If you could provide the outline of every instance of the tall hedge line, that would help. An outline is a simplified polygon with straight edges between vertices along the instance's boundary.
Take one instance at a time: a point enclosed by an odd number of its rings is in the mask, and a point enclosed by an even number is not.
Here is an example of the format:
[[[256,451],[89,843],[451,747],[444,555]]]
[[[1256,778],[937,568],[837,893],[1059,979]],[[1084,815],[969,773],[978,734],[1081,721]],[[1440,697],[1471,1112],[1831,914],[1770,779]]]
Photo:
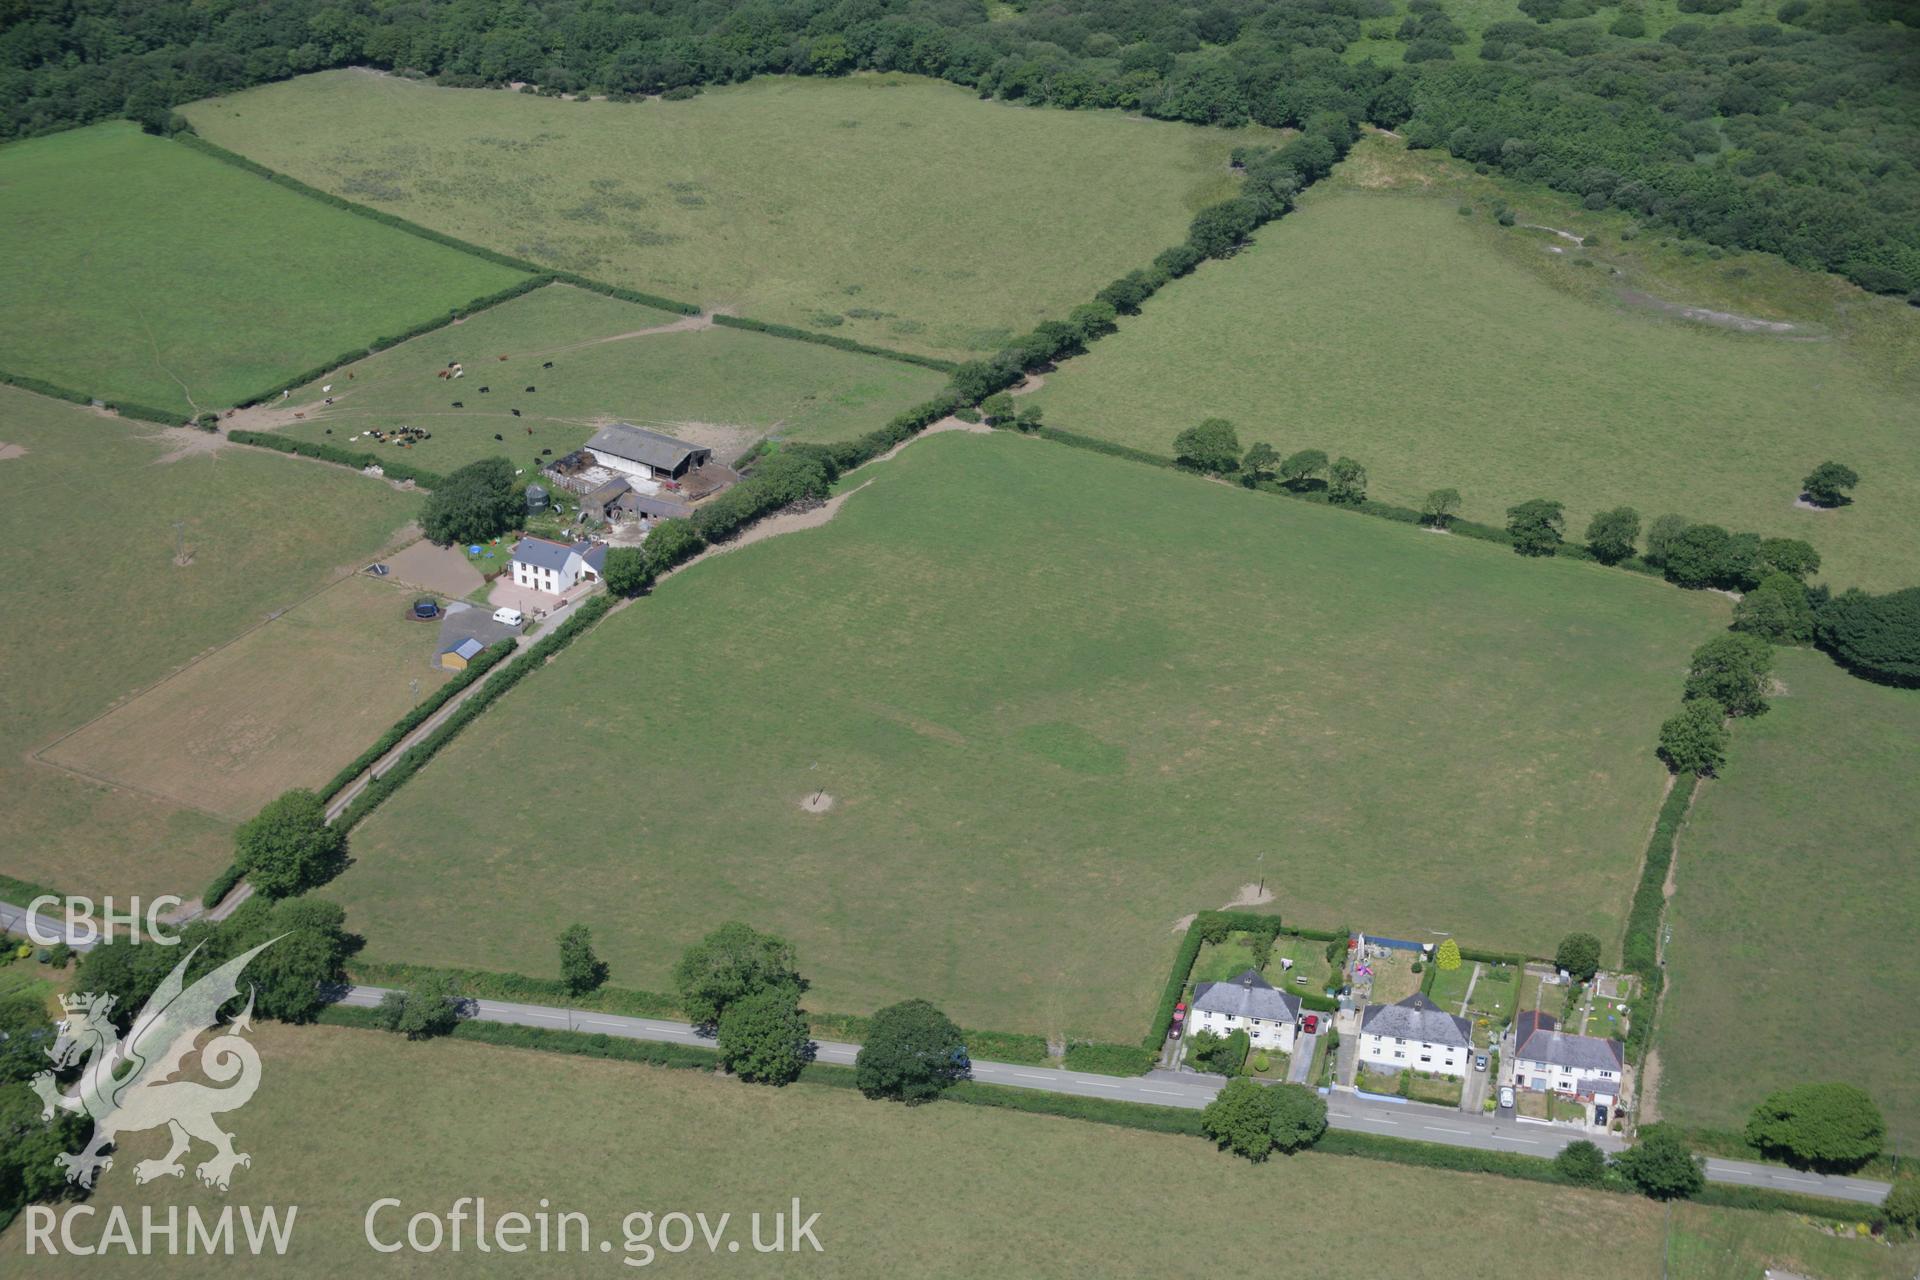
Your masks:
[[[1050,1061],[1045,1037],[1028,1034],[963,1029],[962,1033],[970,1055],[977,1059],[1027,1065],[1044,1065]],[[824,1039],[858,1043],[864,1042],[870,1031],[872,1019],[865,1015],[837,1014],[805,1010],[809,1028],[817,1036]]]
[[[0,873],[0,897],[14,905],[24,908],[34,899],[45,895],[65,899],[67,895],[41,884],[23,880]]]
[[[608,986],[576,995],[561,980],[536,978],[521,974],[486,970],[353,960],[347,967],[353,981],[366,985],[410,989],[431,977],[451,977],[466,994],[479,998],[562,1007],[634,1017],[680,1018],[679,1002],[672,995]]]
[[[327,803],[440,708],[514,651],[516,644],[513,639],[503,639],[487,647],[453,678],[442,685],[399,719],[369,747],[335,775],[319,792],[320,801]]]
[[[1204,1137],[1199,1110],[1062,1094],[964,1080],[951,1086],[941,1094],[942,1100],[1095,1122],[1154,1132]]]
[[[717,1066],[717,1053],[712,1049],[675,1043],[638,1040],[593,1033],[523,1026],[480,1019],[466,1019],[459,1022],[446,1038],[538,1051],[640,1063],[682,1069],[713,1071]],[[331,1025],[370,1030],[386,1030],[374,1009],[333,1005],[322,1010],[316,1021]]]
[[[187,425],[192,418],[188,411],[167,411],[135,402],[97,397],[33,377],[0,370],[0,382],[42,395],[89,407],[98,402],[101,406],[122,416],[170,426]]]
[[[864,343],[845,337],[808,330],[794,326],[717,313],[712,318],[716,325],[768,334],[774,336],[831,347],[851,352],[871,355],[949,373],[958,367],[953,361],[915,354]]]
[[[422,488],[433,489],[445,484],[445,477],[439,473],[415,466],[392,456],[345,449],[329,443],[301,440],[278,433],[237,429],[226,432],[226,438],[233,442],[321,460],[360,470],[378,464],[387,477],[413,481]]]
[[[1622,946],[1622,968],[1642,979],[1642,993],[1629,1004],[1630,1028],[1624,1048],[1629,1060],[1639,1064],[1651,1044],[1664,973],[1659,962],[1659,942],[1666,904],[1664,887],[1673,859],[1678,832],[1693,799],[1698,780],[1693,774],[1679,774],[1662,804],[1647,847],[1640,876],[1630,905]]]
[[[348,831],[406,782],[469,723],[528,674],[538,668],[602,618],[614,601],[603,593],[584,600],[559,627],[496,672],[444,722],[425,739],[404,753],[386,773],[368,785],[340,816],[337,824]]]

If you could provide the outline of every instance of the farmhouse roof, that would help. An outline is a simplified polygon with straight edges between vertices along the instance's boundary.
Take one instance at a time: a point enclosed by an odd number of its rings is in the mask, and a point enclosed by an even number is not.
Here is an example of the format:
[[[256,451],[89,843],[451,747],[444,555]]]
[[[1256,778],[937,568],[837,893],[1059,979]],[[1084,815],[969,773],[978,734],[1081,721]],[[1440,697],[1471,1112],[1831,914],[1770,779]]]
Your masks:
[[[694,454],[708,452],[699,446],[659,433],[624,423],[614,423],[603,428],[587,442],[587,449],[645,465],[658,470],[675,471]]]
[[[1193,1006],[1194,1010],[1223,1013],[1231,1016],[1254,1019],[1270,1019],[1277,1022],[1297,1022],[1301,1003],[1298,998],[1279,991],[1250,968],[1230,980],[1197,984]]]
[[[1464,1047],[1471,1047],[1471,1028],[1466,1019],[1447,1013],[1420,992],[1416,993],[1393,1005],[1370,1005],[1362,1017],[1362,1029],[1365,1033],[1435,1044],[1449,1044]]]
[[[584,545],[578,547],[534,537],[522,537],[515,545],[511,554],[514,561],[527,564],[535,568],[548,570],[558,573],[563,571],[573,555],[582,553]]]
[[[572,549],[579,554],[595,574],[603,574],[608,549],[607,545],[584,541],[574,545]]]
[[[1620,1042],[1609,1039],[1557,1031],[1555,1020],[1549,1015],[1530,1010],[1516,1017],[1516,1057],[1584,1071],[1620,1071],[1624,1065]]]

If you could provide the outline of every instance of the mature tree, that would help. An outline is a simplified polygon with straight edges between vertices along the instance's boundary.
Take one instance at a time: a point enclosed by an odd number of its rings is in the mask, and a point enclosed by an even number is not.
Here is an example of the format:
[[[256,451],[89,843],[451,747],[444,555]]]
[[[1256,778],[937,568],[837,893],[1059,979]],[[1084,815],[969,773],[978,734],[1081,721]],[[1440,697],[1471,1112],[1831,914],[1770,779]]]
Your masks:
[[[417,980],[410,990],[390,990],[384,997],[378,1009],[378,1019],[387,1029],[402,1033],[412,1040],[429,1038],[450,1033],[464,1016],[465,1000],[456,979],[450,975],[430,974]]]
[[[1250,1049],[1249,1037],[1244,1030],[1234,1030],[1225,1036],[1203,1031],[1194,1034],[1189,1044],[1188,1057],[1206,1071],[1232,1076],[1238,1073],[1244,1065]]]
[[[1457,940],[1450,937],[1443,940],[1436,949],[1434,960],[1436,967],[1443,971],[1454,971],[1462,968],[1462,958]]]
[[[42,996],[30,987],[0,997],[0,1085],[26,1080],[49,1066],[46,1051],[56,1040],[56,1028],[47,1013]],[[7,1202],[0,1198],[0,1207]]]
[[[868,1097],[897,1099],[912,1104],[932,1100],[950,1085],[970,1076],[970,1061],[960,1029],[931,1003],[917,998],[886,1007],[873,1016],[867,1037],[856,1058],[856,1084]]]
[[[1691,1152],[1679,1130],[1666,1123],[1656,1123],[1642,1129],[1637,1143],[1617,1158],[1616,1167],[1642,1193],[1654,1199],[1688,1198],[1697,1193],[1705,1185],[1704,1162]]]
[[[1043,424],[1043,409],[1037,404],[1028,403],[1021,406],[1017,411],[1013,420],[1013,426],[1018,430],[1025,433],[1031,433],[1039,430]]]
[[[715,1025],[730,1002],[774,988],[797,994],[806,986],[796,969],[793,949],[784,939],[760,933],[740,922],[729,922],[686,950],[676,967],[674,978],[683,1011],[691,1022],[701,1025]]]
[[[360,941],[344,930],[345,910],[339,904],[306,897],[270,903],[256,897],[243,904],[222,926],[212,948],[221,963],[271,939],[277,939],[250,962],[242,978],[244,988],[254,988],[256,1015],[301,1024],[315,1019],[328,1002],[324,989],[345,982],[344,963]]]
[[[638,596],[650,588],[653,582],[653,574],[643,547],[615,547],[608,550],[604,565],[603,578],[612,594],[623,597]]]
[[[1565,1181],[1579,1186],[1596,1186],[1604,1181],[1607,1167],[1605,1155],[1595,1143],[1585,1139],[1579,1139],[1570,1143],[1557,1154],[1554,1160],[1555,1167]]]
[[[1072,308],[1067,323],[1072,326],[1080,343],[1085,345],[1115,331],[1117,309],[1109,302],[1097,299]]]
[[[1920,1230],[1920,1178],[1910,1177],[1899,1178],[1892,1185],[1883,1202],[1883,1208],[1889,1221],[1902,1228],[1910,1234]]]
[[[1225,1086],[1203,1110],[1201,1124],[1203,1131],[1222,1147],[1255,1162],[1264,1161],[1272,1150],[1277,1113],[1276,1100],[1271,1090],[1248,1077],[1236,1077]]]
[[[596,954],[592,946],[590,931],[585,924],[577,923],[568,927],[559,937],[559,951],[562,980],[570,993],[577,996],[596,989],[606,981],[609,967]]]
[[[1638,512],[1630,506],[1621,506],[1595,514],[1586,529],[1586,541],[1595,558],[1606,564],[1615,564],[1633,555],[1641,527],[1641,520]]]
[[[1801,539],[1779,538],[1767,538],[1759,542],[1755,566],[1761,574],[1783,573],[1803,582],[1820,568],[1821,558],[1812,545]]]
[[[1352,505],[1364,502],[1368,477],[1365,468],[1355,460],[1343,455],[1330,465],[1328,497],[1331,502]]]
[[[673,518],[653,524],[641,546],[641,550],[646,559],[646,566],[651,577],[657,578],[703,549],[706,543],[688,518]]]
[[[1729,736],[1718,704],[1709,699],[1686,701],[1678,713],[1662,723],[1659,733],[1658,755],[1675,772],[1714,775],[1723,767]]]
[[[799,1008],[796,993],[787,987],[763,990],[729,1003],[721,1016],[717,1028],[717,1050],[721,1066],[740,1078],[750,1082],[785,1084],[797,1078],[809,1059],[809,1028]]]
[[[1327,1104],[1315,1090],[1298,1083],[1285,1083],[1275,1086],[1266,1086],[1264,1090],[1272,1096],[1272,1117],[1270,1129],[1274,1147],[1284,1152],[1293,1152],[1314,1145],[1327,1130]]]
[[[1315,479],[1327,470],[1329,463],[1328,455],[1322,450],[1309,448],[1300,450],[1288,456],[1280,465],[1280,474],[1284,482],[1291,488],[1302,489],[1309,487]]]
[[[301,789],[284,793],[238,829],[236,862],[258,892],[270,897],[287,897],[325,881],[339,870],[347,849],[345,831],[327,824],[325,806],[313,792]]]
[[[1279,456],[1273,446],[1264,442],[1257,442],[1248,449],[1240,464],[1241,474],[1248,485],[1255,486],[1271,477],[1279,460]]]
[[[1736,633],[1713,637],[1694,651],[1685,688],[1686,699],[1712,699],[1730,716],[1750,716],[1762,714],[1768,709],[1766,694],[1771,675],[1773,652],[1767,642],[1754,635]]]
[[[429,539],[442,545],[483,542],[515,527],[525,510],[524,498],[516,484],[512,463],[503,457],[481,459],[455,470],[430,495],[421,514],[421,524]]]
[[[1755,1108],[1746,1126],[1746,1139],[1756,1147],[1799,1164],[1823,1170],[1855,1169],[1881,1151],[1886,1135],[1885,1119],[1866,1091],[1845,1083],[1807,1083],[1774,1092]]]
[[[987,424],[991,426],[1000,426],[1011,422],[1015,414],[1015,403],[1013,397],[1004,391],[985,398],[980,407]]]
[[[1573,933],[1564,937],[1556,947],[1555,962],[1557,967],[1568,972],[1576,982],[1589,982],[1598,971],[1601,957],[1601,941],[1591,933]]]
[[[1920,687],[1920,586],[1882,595],[1871,595],[1854,587],[1828,602],[1817,614],[1816,633],[1819,643],[1851,671],[1870,679],[1906,687]]]
[[[1851,502],[1849,491],[1859,483],[1859,477],[1851,468],[1833,461],[1820,463],[1803,481],[1803,492],[1807,499],[1816,505],[1824,507],[1837,507]]]
[[[1814,634],[1815,616],[1806,587],[1799,579],[1786,573],[1776,572],[1770,574],[1736,603],[1733,610],[1733,626],[1735,630],[1750,633],[1778,644],[1803,644],[1811,640]]]
[[[72,1193],[56,1157],[77,1149],[84,1140],[91,1124],[88,1116],[59,1110],[51,1121],[43,1118],[43,1102],[26,1083],[0,1084],[0,1211],[10,1211],[20,1204],[57,1198]]]
[[[1535,499],[1507,508],[1507,532],[1512,536],[1514,549],[1519,554],[1531,556],[1553,555],[1562,541],[1564,530],[1564,511],[1562,503],[1544,499]]]
[[[1176,460],[1181,465],[1212,474],[1224,474],[1237,468],[1241,450],[1231,422],[1221,418],[1209,418],[1194,427],[1182,431],[1175,439],[1174,445]]]
[[[1646,540],[1646,547],[1643,558],[1653,565],[1665,566],[1668,551],[1673,543],[1693,523],[1682,515],[1670,513],[1656,518],[1648,528]]]
[[[1221,202],[1202,209],[1191,222],[1187,244],[1205,258],[1218,258],[1230,256],[1260,223],[1260,211],[1252,201],[1238,198]]]
[[[1424,523],[1437,529],[1447,529],[1462,505],[1462,496],[1457,489],[1447,487],[1430,490],[1423,503],[1422,514]]]
[[[1667,544],[1662,561],[1667,578],[1678,585],[1693,588],[1709,587],[1721,582],[1726,572],[1733,537],[1725,528],[1710,524],[1693,524],[1684,529]]]

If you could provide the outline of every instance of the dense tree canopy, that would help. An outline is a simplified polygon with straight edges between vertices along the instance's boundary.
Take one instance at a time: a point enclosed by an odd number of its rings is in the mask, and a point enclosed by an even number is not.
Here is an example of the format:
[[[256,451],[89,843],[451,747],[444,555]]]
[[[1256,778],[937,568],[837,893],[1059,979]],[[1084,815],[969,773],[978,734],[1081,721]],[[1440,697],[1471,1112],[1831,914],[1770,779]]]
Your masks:
[[[524,499],[516,485],[513,466],[506,458],[495,457],[477,460],[456,470],[430,494],[421,516],[422,527],[431,540],[442,545],[483,542],[512,529],[525,513]]]
[[[346,850],[345,830],[327,824],[324,805],[312,791],[292,790],[269,802],[258,814],[240,827],[236,835],[236,862],[257,891],[269,897],[287,897],[325,881],[338,871]]]
[[[1815,631],[1820,645],[1856,674],[1886,683],[1909,687],[1920,687],[1920,586],[1876,596],[1853,588],[1827,602],[1818,612]]]
[[[673,975],[683,1010],[690,1021],[701,1025],[717,1024],[729,1003],[766,990],[785,990],[797,995],[806,986],[796,969],[793,948],[781,938],[758,932],[743,923],[729,922],[686,950]]]
[[[870,1097],[898,1100],[912,1104],[932,1100],[949,1086],[970,1076],[970,1059],[960,1029],[930,1002],[914,999],[883,1008],[873,1016],[869,1032],[856,1058],[856,1085]]]
[[[1856,1168],[1879,1153],[1886,1137],[1884,1118],[1870,1096],[1858,1087],[1840,1083],[1807,1083],[1771,1093],[1754,1111],[1746,1127],[1747,1140],[1757,1147],[1810,1167],[1828,1170],[1845,1170]]]

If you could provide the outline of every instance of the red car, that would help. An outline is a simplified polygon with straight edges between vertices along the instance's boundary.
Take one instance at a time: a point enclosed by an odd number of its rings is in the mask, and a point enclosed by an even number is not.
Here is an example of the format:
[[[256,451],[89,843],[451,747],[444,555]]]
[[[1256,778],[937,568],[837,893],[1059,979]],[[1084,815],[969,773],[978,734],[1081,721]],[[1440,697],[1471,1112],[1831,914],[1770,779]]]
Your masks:
[[[1310,1035],[1316,1033],[1318,1028],[1318,1014],[1308,1014],[1303,1021],[1303,1026],[1305,1033]]]
[[[1186,1008],[1184,1001],[1178,1001],[1176,1005],[1172,1017],[1172,1025],[1170,1029],[1170,1039],[1181,1039]]]

